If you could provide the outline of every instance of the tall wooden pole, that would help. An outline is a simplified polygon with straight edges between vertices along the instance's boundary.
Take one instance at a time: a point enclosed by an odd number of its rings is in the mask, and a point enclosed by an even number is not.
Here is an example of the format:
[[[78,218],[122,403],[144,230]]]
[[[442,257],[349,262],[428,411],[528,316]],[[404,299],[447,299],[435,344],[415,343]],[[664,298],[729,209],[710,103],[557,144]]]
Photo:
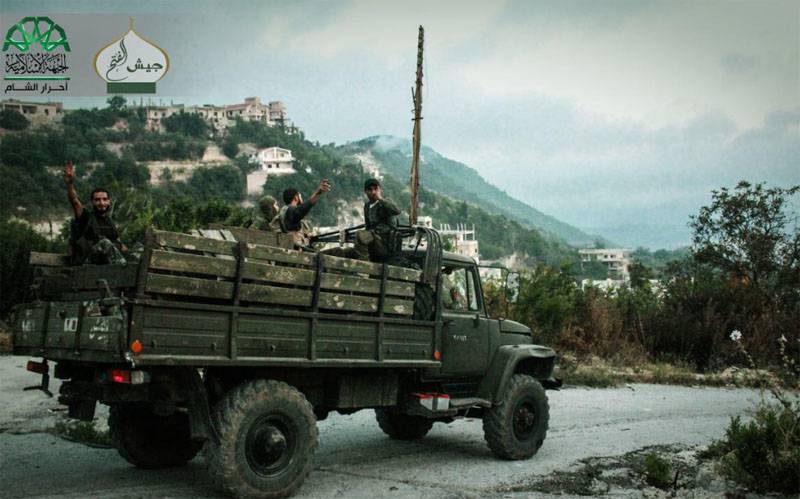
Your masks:
[[[410,224],[414,226],[417,222],[417,212],[419,180],[419,156],[421,140],[421,127],[422,91],[423,65],[424,29],[420,24],[419,28],[416,79],[416,84],[414,89],[412,89],[412,95],[414,106],[414,115],[413,140],[412,144],[413,150],[410,185],[411,195],[410,218]]]

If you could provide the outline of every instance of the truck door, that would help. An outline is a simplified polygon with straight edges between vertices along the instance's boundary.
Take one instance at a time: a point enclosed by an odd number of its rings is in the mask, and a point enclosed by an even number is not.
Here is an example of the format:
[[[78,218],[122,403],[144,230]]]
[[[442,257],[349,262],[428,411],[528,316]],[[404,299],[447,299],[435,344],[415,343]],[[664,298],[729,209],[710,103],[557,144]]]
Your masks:
[[[474,266],[445,264],[441,278],[442,316],[444,324],[442,343],[442,373],[446,375],[484,374],[488,363],[488,324]]]

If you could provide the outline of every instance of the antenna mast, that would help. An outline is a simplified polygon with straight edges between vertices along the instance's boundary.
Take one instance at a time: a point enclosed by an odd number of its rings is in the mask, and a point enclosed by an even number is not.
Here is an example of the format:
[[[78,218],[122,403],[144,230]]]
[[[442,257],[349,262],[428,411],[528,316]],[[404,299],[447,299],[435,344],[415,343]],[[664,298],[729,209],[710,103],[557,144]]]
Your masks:
[[[414,118],[413,137],[412,148],[413,152],[411,170],[410,186],[411,194],[410,219],[410,224],[414,226],[417,222],[417,212],[419,180],[419,156],[421,140],[421,124],[422,94],[423,62],[424,28],[420,24],[419,28],[417,61],[416,76],[416,84],[414,89],[412,89],[412,96],[414,107]]]

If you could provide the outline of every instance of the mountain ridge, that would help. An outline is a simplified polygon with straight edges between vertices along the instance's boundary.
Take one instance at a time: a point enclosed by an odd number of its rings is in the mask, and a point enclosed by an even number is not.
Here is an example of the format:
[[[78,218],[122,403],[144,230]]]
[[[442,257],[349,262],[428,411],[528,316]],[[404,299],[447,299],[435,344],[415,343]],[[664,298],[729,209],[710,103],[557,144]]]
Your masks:
[[[422,182],[425,188],[454,199],[463,200],[482,207],[492,213],[503,215],[529,228],[534,228],[561,239],[572,245],[581,246],[591,245],[600,238],[546,214],[510,195],[485,179],[475,170],[467,165],[445,157],[430,147],[422,145],[420,153],[420,163]],[[402,182],[407,182],[411,155],[411,141],[394,136],[377,135],[346,143],[339,147],[359,161],[358,155],[369,152],[376,161],[381,172],[389,175]]]

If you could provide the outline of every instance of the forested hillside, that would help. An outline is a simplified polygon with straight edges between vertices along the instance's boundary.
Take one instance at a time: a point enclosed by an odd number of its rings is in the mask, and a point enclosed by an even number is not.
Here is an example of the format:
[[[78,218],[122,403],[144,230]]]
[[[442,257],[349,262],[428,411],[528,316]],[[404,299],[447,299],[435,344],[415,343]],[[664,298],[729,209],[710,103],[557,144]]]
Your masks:
[[[421,175],[425,186],[432,191],[482,207],[490,213],[503,215],[529,228],[534,228],[565,240],[571,244],[582,246],[591,245],[597,238],[541,212],[509,195],[484,179],[478,172],[466,165],[442,156],[431,148],[424,146],[421,149]],[[411,159],[411,141],[389,136],[374,136],[341,146],[342,151],[349,155],[354,156],[370,153],[382,171],[403,182],[407,181]]]
[[[5,132],[0,140],[0,174],[6,180],[7,192],[0,200],[0,211],[5,219],[12,216],[31,221],[62,220],[69,215],[62,182],[58,175],[60,165],[69,159],[77,165],[79,193],[85,198],[93,187],[101,185],[110,190],[116,204],[114,216],[124,228],[123,237],[131,241],[140,236],[145,227],[151,224],[166,229],[185,230],[216,221],[244,224],[253,218],[254,212],[240,207],[245,198],[245,176],[252,167],[241,153],[243,143],[259,148],[277,146],[290,149],[296,159],[294,175],[269,178],[263,192],[279,198],[284,188],[292,186],[309,195],[322,177],[330,179],[334,188],[311,213],[312,222],[318,225],[335,225],[341,209],[349,209],[353,217],[359,218],[365,174],[345,148],[311,142],[301,135],[288,134],[278,127],[270,128],[261,123],[239,122],[223,137],[211,138],[205,123],[199,117],[179,114],[165,120],[166,131],[159,133],[145,130],[145,121],[140,109],[124,107],[124,101],[112,100],[107,108],[68,112],[61,124]],[[482,258],[495,259],[516,253],[532,263],[543,262],[557,266],[564,262],[575,262],[575,249],[505,216],[493,214],[453,194],[441,196],[425,185],[420,194],[422,214],[432,216],[437,223],[475,223]],[[145,162],[165,159],[199,161],[207,145],[216,142],[229,159],[229,163],[196,169],[186,181],[176,181],[162,175],[158,186],[152,184]],[[410,197],[406,184],[389,175],[383,181],[385,193],[403,207],[409,207]]]

